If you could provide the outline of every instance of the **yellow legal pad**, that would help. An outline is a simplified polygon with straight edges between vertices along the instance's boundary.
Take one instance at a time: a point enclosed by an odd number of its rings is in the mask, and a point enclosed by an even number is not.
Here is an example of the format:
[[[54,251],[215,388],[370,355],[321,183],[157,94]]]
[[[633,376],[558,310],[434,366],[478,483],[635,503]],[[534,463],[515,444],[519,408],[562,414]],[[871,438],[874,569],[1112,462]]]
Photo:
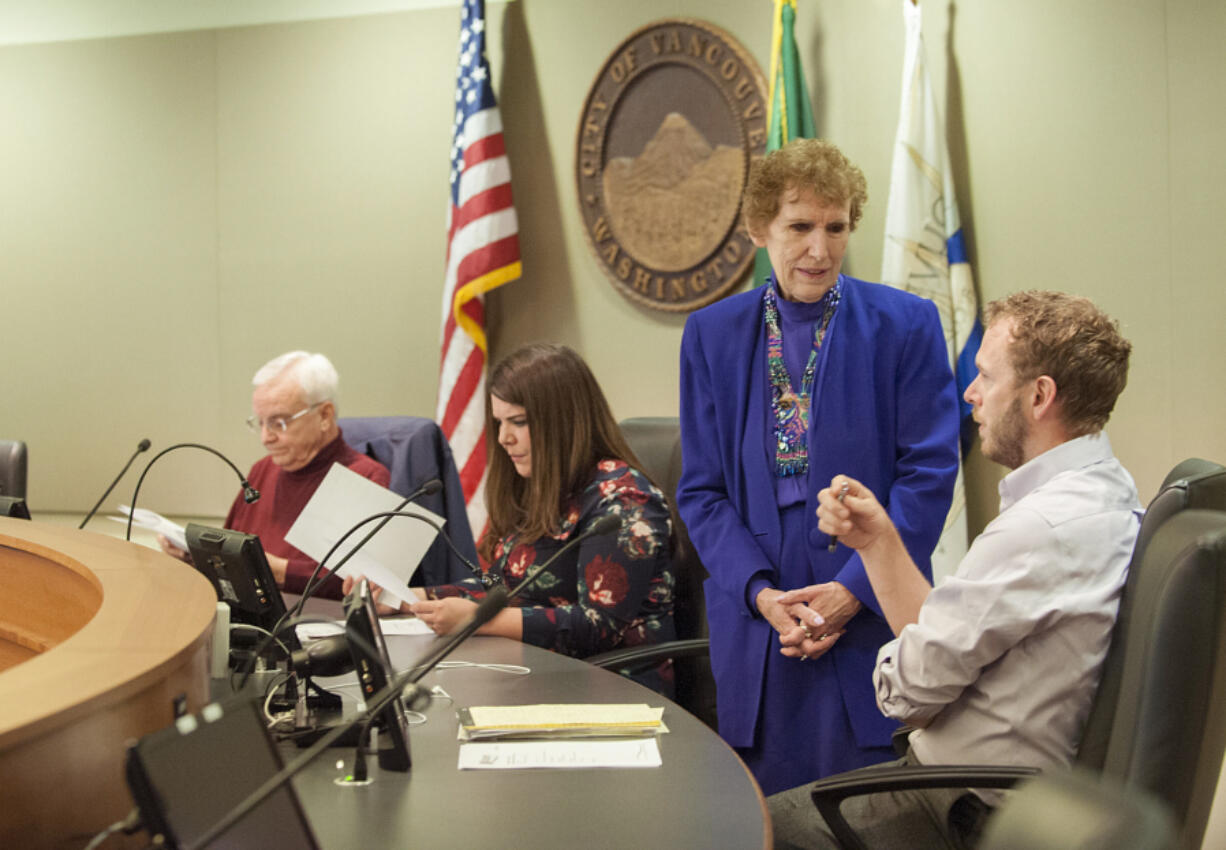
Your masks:
[[[522,706],[475,706],[458,710],[461,740],[523,738],[602,737],[645,736],[667,731],[662,723],[663,707],[652,707],[645,704],[539,704]]]

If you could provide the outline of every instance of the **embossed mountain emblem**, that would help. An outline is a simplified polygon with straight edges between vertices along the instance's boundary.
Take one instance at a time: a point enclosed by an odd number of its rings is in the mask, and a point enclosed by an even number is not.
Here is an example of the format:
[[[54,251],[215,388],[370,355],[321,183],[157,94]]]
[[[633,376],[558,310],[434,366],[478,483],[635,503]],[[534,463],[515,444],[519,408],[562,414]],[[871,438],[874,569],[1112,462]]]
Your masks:
[[[754,249],[741,221],[740,202],[750,158],[763,152],[766,140],[764,79],[752,58],[728,35],[704,22],[669,18],[640,29],[619,46],[605,62],[587,97],[578,136],[576,179],[587,238],[599,263],[618,291],[637,302],[667,311],[690,311],[724,295],[740,280],[752,259]]]

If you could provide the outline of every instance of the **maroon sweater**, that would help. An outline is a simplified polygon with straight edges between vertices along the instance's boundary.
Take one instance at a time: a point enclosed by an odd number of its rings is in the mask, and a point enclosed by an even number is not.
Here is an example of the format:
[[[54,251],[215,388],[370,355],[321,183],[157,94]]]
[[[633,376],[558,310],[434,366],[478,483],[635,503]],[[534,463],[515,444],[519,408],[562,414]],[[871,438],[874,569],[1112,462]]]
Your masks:
[[[389,471],[382,464],[354,450],[345,443],[341,434],[334,438],[305,467],[292,471],[283,470],[266,456],[254,465],[248,477],[250,484],[261,493],[260,499],[251,505],[246,503],[241,492],[237,495],[225,521],[226,528],[258,535],[265,552],[289,559],[283,591],[300,594],[317,563],[285,541],[285,536],[334,463],[339,463],[386,488],[390,479]],[[313,595],[330,598],[340,598],[342,581],[338,577],[330,576]]]

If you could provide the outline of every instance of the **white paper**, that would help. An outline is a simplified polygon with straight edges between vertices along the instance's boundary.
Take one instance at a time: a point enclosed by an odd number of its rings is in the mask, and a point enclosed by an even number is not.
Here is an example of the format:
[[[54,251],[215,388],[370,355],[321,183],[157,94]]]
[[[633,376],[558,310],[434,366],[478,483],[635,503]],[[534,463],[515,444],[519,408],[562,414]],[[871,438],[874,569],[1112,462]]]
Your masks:
[[[305,642],[316,640],[332,636],[345,634],[345,624],[339,620],[330,622],[315,622],[303,623],[296,625],[295,632],[300,641]]]
[[[384,635],[434,635],[433,630],[422,621],[415,617],[402,617],[400,618],[386,619],[380,618],[380,624]]]
[[[462,770],[473,769],[512,769],[545,768],[564,769],[610,767],[659,767],[662,763],[655,737],[640,739],[601,741],[585,740],[525,741],[461,744],[459,748],[458,768]]]
[[[397,617],[393,618],[380,618],[380,628],[384,635],[430,635],[434,634],[430,627],[415,617]],[[301,641],[309,641],[345,633],[344,623],[340,621],[333,622],[321,622],[303,623],[296,626],[296,633]]]
[[[316,561],[320,561],[343,535],[362,520],[377,513],[395,510],[403,500],[402,496],[375,483],[340,464],[334,464],[286,535],[285,540]],[[428,523],[404,517],[393,518],[337,572],[343,577],[364,576],[384,589],[384,593],[400,601],[412,601],[416,599],[407,588],[408,582],[438,532]],[[323,566],[330,569],[382,521],[372,520],[349,536]],[[441,527],[445,519],[419,506],[410,503],[404,510],[426,517]]]
[[[129,514],[132,514],[132,525],[167,537],[173,545],[183,550],[187,550],[184,526],[178,524],[151,510],[139,508],[133,512],[129,506],[120,504],[117,508],[123,516],[108,516],[111,520],[127,524]]]

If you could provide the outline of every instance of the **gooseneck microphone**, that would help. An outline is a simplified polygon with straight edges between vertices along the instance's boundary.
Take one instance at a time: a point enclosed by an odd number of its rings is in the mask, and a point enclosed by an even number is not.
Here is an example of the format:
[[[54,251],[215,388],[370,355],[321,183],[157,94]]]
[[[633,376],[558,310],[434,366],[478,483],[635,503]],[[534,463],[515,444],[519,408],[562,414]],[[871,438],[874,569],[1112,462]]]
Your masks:
[[[169,452],[182,448],[196,448],[212,453],[229,465],[239,479],[243,492],[245,501],[249,504],[257,501],[260,495],[232,461],[215,449],[198,443],[179,443],[162,450],[150,460],[142,472],[134,490],[128,518],[125,540],[131,540],[131,532],[139,491],[144,480],[150,469],[156,461]]]
[[[214,842],[270,795],[304,768],[355,725],[375,716],[407,687],[414,685],[474,632],[491,619],[507,604],[506,588],[495,588],[478,606],[471,620],[458,631],[446,637],[440,637],[417,663],[391,680],[386,687],[371,697],[365,710],[333,727],[297,758],[271,777],[205,832],[191,849],[199,850]]]
[[[136,450],[132,455],[116,477],[107,488],[79,525],[77,529],[83,529],[88,522],[96,513],[115,487],[126,473],[139,454],[148,450],[152,444],[147,437],[140,441]]]
[[[421,514],[399,510],[387,513],[388,519],[396,516],[414,518],[433,527],[452,552],[487,588],[493,584],[494,580],[482,572],[480,568],[474,564],[458,549],[440,524]],[[366,521],[371,520],[375,517],[369,517]]]
[[[555,562],[559,557],[585,540],[591,537],[610,533],[618,529],[622,524],[622,519],[614,514],[606,514],[596,520],[583,532],[570,540],[552,556],[528,574],[524,580],[507,596],[508,602],[518,595]]]
[[[317,581],[327,560],[346,539],[363,525],[376,518],[383,517],[382,521],[354,546],[331,571],[335,573],[360,549],[370,540],[400,511],[415,499],[436,493],[442,488],[442,482],[437,478],[432,478],[423,483],[400,503],[393,511],[380,513],[364,519],[349,530],[339,539],[318,563],[305,584],[300,599],[289,616],[296,616],[302,611],[307,600],[322,583],[322,579]]]

